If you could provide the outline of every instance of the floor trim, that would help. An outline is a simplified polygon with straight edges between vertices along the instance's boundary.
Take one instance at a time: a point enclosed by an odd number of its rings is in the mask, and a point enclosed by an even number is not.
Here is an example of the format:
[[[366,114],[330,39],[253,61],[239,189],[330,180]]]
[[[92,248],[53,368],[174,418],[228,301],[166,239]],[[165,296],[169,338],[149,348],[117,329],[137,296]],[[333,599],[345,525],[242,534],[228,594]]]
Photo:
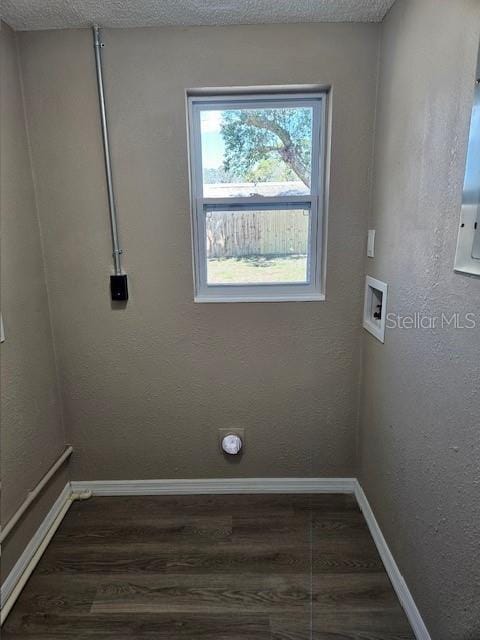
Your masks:
[[[45,538],[56,519],[71,496],[72,492],[70,483],[67,483],[54,503],[30,541],[12,569],[1,586],[0,595],[0,605],[2,608],[12,593],[35,554]]]
[[[75,481],[71,483],[73,491],[91,491],[93,495],[102,496],[159,495],[239,494],[268,493],[355,493],[356,478],[229,478],[227,479],[192,479],[170,480],[138,480],[116,481]]]
[[[358,504],[363,514],[392,585],[405,612],[417,640],[432,640],[419,611],[404,579],[383,535],[372,509],[364,492],[358,480],[355,480],[355,496]]]

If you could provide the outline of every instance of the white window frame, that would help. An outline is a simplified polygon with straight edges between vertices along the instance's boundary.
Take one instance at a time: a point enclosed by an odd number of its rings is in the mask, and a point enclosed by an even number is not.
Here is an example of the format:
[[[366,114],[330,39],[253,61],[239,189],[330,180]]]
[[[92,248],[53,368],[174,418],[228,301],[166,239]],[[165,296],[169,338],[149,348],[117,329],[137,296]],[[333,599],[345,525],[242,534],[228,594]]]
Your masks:
[[[295,301],[325,301],[324,288],[325,250],[324,241],[325,235],[325,197],[327,110],[328,92],[323,90],[314,92],[276,93],[265,92],[252,94],[204,94],[187,95],[189,144],[192,238],[195,302],[272,302]],[[203,180],[200,112],[206,110],[219,110],[237,108],[284,108],[311,107],[313,116],[312,125],[312,174],[310,195],[263,197],[243,197],[203,198]],[[206,217],[207,207],[230,211],[241,209],[285,209],[303,205],[310,210],[309,250],[309,279],[308,283],[207,284],[206,227]]]

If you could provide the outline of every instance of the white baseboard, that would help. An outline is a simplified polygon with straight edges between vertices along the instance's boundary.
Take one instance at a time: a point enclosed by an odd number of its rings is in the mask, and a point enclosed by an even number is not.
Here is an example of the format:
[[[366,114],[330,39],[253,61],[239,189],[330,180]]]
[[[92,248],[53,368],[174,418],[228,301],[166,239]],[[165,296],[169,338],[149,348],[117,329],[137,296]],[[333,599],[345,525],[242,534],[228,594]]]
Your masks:
[[[381,531],[363,489],[356,478],[231,478],[227,479],[141,480],[111,481],[75,481],[67,484],[61,493],[1,587],[1,607],[6,602],[67,501],[72,495],[87,492],[99,496],[182,495],[289,493],[350,493],[354,494],[366,521],[387,573],[415,634],[416,640],[431,640],[430,636],[412,596]]]
[[[392,585],[405,612],[417,640],[431,640],[429,633],[405,581],[397,565],[379,526],[366,496],[358,480],[355,480],[355,496],[358,504],[363,514]]]
[[[95,496],[166,495],[186,495],[276,493],[355,493],[356,478],[229,478],[227,479],[190,479],[168,480],[138,480],[116,481],[75,481],[71,483],[73,491],[91,491]]]
[[[21,555],[1,586],[0,597],[0,603],[2,608],[12,593],[20,579],[33,557],[45,538],[52,525],[62,510],[65,504],[69,499],[72,492],[70,484],[67,483]]]

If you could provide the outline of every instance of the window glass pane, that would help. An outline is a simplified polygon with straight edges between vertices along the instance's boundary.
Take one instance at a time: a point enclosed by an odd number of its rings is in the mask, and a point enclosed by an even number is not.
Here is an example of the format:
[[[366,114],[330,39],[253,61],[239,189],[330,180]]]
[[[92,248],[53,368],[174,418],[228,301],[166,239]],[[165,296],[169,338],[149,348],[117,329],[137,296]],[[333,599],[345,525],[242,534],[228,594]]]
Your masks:
[[[207,281],[208,285],[228,284],[309,283],[309,261],[308,250],[309,242],[310,210],[304,207],[299,208],[254,210],[250,209],[226,210],[206,210],[206,237]]]
[[[310,194],[311,174],[313,108],[296,106],[281,108],[240,109],[200,110],[203,178],[203,197],[237,197],[299,195]]]

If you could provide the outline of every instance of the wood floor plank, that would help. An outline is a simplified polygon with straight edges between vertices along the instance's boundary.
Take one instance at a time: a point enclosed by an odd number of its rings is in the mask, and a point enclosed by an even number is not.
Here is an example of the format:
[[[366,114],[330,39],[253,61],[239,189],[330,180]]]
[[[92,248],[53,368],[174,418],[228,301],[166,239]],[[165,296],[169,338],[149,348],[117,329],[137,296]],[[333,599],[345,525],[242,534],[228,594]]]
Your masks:
[[[312,621],[314,633],[338,633],[375,634],[388,640],[398,637],[402,639],[415,640],[414,635],[402,609],[398,607],[386,608],[380,611],[359,610],[351,611],[347,610],[325,613],[321,615],[314,615]]]
[[[312,528],[314,537],[333,537],[337,539],[341,537],[347,537],[370,536],[368,528],[361,512],[352,510],[343,512],[322,512],[324,513],[314,512],[312,515]]]
[[[328,574],[314,575],[312,579],[312,598],[314,615],[320,618],[328,613],[347,611],[353,613],[357,611],[368,612],[391,610],[397,607],[401,611],[398,600],[387,575],[383,571],[378,573]]]
[[[353,494],[331,494],[320,493],[316,494],[312,494],[300,495],[298,500],[294,500],[296,508],[305,508],[313,512],[327,513],[330,512],[341,512],[354,511],[359,512],[358,504]]]
[[[293,513],[295,509],[308,508],[309,496],[301,496],[278,494],[268,494],[247,495],[149,496],[96,497],[92,500],[74,503],[70,511],[72,518],[83,518],[89,515],[94,515],[100,518],[108,516],[113,518],[122,517],[134,519],[142,515],[158,517],[181,514],[185,516],[197,515],[211,515],[216,516],[237,513],[253,514],[272,513]]]
[[[200,545],[192,542],[190,545],[158,544],[152,541],[134,545],[125,545],[113,542],[107,545],[80,546],[74,554],[70,545],[57,546],[45,555],[38,567],[38,574],[43,575],[66,575],[86,573],[95,574],[120,574],[197,573],[228,573],[252,570],[261,573],[268,573],[272,571],[272,564],[277,572],[296,573],[309,571],[310,555],[308,545],[295,544],[279,545],[275,547],[268,543],[249,546],[217,543],[213,545]]]
[[[300,545],[309,547],[311,539],[310,515],[303,513],[280,517],[269,515],[234,515],[232,519],[232,531],[231,540],[232,544],[252,546],[259,545],[270,545],[274,547],[281,543],[281,545]]]
[[[314,574],[335,572],[348,574],[356,572],[364,573],[371,572],[378,572],[383,570],[383,565],[372,539],[368,536],[361,536],[354,538],[323,538],[313,536],[313,553],[312,562]]]
[[[34,573],[28,582],[15,606],[15,614],[35,612],[41,614],[54,613],[60,615],[75,615],[89,613],[98,589],[98,577],[87,576],[87,578],[75,576],[44,576]]]
[[[386,608],[380,611],[373,612],[366,610],[362,611],[356,610],[351,611],[347,610],[323,612],[321,616],[315,614],[307,621],[304,615],[283,614],[279,615],[275,614],[270,617],[272,640],[416,640],[403,612],[399,606],[391,609]]]
[[[75,545],[84,544],[91,545],[97,543],[104,545],[106,540],[113,540],[118,544],[135,544],[153,540],[157,543],[168,542],[175,542],[180,543],[194,539],[198,543],[202,541],[210,542],[229,539],[232,534],[232,516],[195,516],[169,515],[167,516],[145,516],[139,517],[134,521],[124,520],[120,521],[107,517],[101,519],[97,518],[86,528],[84,521],[70,520],[57,532],[56,539],[57,544]]]
[[[150,615],[143,613],[139,616],[109,614],[108,616],[98,615],[66,617],[48,614],[44,615],[32,614],[10,619],[2,630],[2,640],[117,640],[270,640],[270,624],[267,616],[251,614],[241,615],[226,620],[224,615],[185,615],[179,616],[168,614]]]
[[[311,599],[309,575],[280,576],[259,574],[226,575],[209,574],[205,575],[180,575],[158,576],[149,579],[102,582],[98,587],[91,610],[93,614],[114,612],[119,613],[223,613],[229,616],[243,612],[265,613],[276,611],[296,610],[310,604]]]

